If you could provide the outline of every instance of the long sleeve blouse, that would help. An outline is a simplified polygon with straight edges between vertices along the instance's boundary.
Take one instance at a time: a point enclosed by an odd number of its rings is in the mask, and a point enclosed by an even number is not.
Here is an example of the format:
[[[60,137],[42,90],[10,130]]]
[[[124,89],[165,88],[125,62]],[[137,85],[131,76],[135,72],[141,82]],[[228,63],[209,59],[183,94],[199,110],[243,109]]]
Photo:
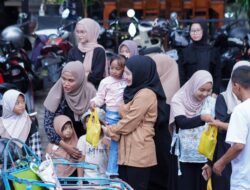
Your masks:
[[[104,48],[98,47],[94,49],[92,63],[91,71],[88,76],[88,81],[92,83],[97,88],[101,80],[103,79],[105,71],[106,59]],[[81,52],[77,47],[74,47],[69,51],[68,56],[68,61],[74,61],[78,60],[82,62],[83,62],[85,57],[85,53]]]

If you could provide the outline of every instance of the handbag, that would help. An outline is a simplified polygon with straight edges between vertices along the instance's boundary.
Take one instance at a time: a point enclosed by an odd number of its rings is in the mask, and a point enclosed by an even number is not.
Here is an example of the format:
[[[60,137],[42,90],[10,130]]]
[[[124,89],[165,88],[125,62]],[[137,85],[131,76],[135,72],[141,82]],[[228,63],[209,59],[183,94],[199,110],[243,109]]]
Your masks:
[[[87,128],[86,137],[86,141],[90,144],[95,148],[99,147],[98,146],[98,144],[101,132],[101,126],[96,109],[92,112],[91,113],[89,119],[87,123],[87,127],[85,128]]]
[[[217,136],[218,130],[215,126],[209,125],[208,125],[207,129],[203,132],[201,136],[200,141],[198,148],[199,153],[205,156],[210,160],[213,160],[214,151],[216,146],[217,140]]]

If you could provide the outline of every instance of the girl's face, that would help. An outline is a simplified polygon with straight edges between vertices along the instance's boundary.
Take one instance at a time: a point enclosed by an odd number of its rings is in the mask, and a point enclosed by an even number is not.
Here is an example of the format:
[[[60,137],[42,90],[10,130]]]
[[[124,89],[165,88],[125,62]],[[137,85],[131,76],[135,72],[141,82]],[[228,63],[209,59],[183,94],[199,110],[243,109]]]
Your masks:
[[[110,75],[115,78],[118,79],[122,78],[123,73],[124,69],[125,68],[119,65],[117,60],[113,60],[111,63],[110,68]]]
[[[132,85],[132,81],[133,77],[132,73],[125,65],[124,73],[124,75],[123,73],[125,80],[126,78],[127,84],[127,86],[131,86]]]
[[[63,139],[70,139],[72,137],[73,133],[73,129],[71,123],[66,123],[64,126],[62,131]]]
[[[75,34],[78,41],[78,42],[83,44],[87,42],[88,42],[87,35],[87,30],[86,32],[85,27],[81,24],[77,24],[75,30]]]
[[[210,95],[211,95],[212,91],[212,84],[213,83],[210,82],[206,83],[199,88],[195,93],[194,95],[195,97],[198,101],[202,101],[207,97]]]
[[[23,96],[21,95],[19,95],[15,104],[14,109],[13,107],[13,112],[18,115],[20,115],[24,113],[25,109],[25,101]]]
[[[201,25],[197,23],[195,23],[191,25],[190,34],[191,37],[193,41],[199,41],[201,40],[203,35],[203,31]]]
[[[74,76],[69,72],[63,72],[61,77],[62,81],[62,85],[63,85],[64,92],[69,93],[73,91],[76,87],[76,81]]]
[[[121,46],[119,54],[125,56],[126,58],[130,58],[131,56],[131,55],[130,51],[126,45],[122,45],[122,48]]]

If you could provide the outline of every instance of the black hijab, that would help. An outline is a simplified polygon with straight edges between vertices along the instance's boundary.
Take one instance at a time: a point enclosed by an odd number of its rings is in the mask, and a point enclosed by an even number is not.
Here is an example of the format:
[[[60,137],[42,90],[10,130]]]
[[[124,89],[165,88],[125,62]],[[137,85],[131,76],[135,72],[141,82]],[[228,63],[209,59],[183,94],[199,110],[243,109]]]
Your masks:
[[[137,92],[142,89],[145,88],[151,89],[157,96],[157,101],[162,100],[166,101],[166,97],[161,84],[156,68],[156,64],[155,63],[151,58],[146,56],[136,55],[137,56],[133,56],[126,61],[126,66],[132,73],[132,84],[131,86],[127,86],[124,91],[124,102],[127,103],[131,101],[134,97]]]
[[[193,41],[193,45],[196,46],[200,46],[207,45],[207,40],[208,36],[207,31],[207,23],[205,19],[197,18],[195,19],[193,19],[190,26],[190,30],[191,30],[191,26],[194,24],[198,24],[200,25],[203,32],[203,34],[201,40],[197,41]]]

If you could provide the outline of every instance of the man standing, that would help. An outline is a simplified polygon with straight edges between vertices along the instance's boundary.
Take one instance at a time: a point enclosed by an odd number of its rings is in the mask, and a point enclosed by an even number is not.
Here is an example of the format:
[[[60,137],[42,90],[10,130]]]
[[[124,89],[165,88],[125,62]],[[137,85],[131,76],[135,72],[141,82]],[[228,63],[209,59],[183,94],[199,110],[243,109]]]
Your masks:
[[[249,162],[250,148],[250,66],[241,66],[234,71],[232,75],[232,88],[234,93],[237,97],[242,103],[235,107],[230,120],[226,138],[226,142],[231,144],[231,146],[227,152],[215,163],[213,167],[213,171],[218,175],[220,175],[226,165],[230,162],[232,163],[232,173],[231,177],[230,190],[250,190],[250,166]]]

